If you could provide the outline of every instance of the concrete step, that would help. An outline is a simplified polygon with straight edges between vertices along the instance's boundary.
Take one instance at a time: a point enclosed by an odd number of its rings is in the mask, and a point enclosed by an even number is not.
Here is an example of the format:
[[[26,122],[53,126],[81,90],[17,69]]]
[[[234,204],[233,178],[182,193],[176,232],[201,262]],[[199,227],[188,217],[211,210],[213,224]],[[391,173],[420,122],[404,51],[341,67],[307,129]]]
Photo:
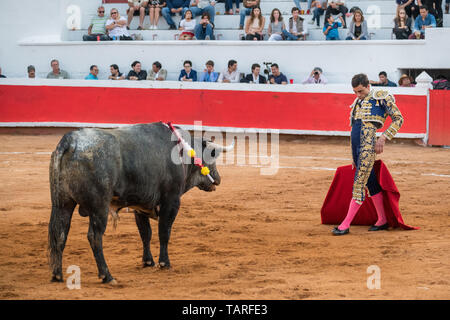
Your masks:
[[[379,0],[377,1],[348,1],[346,5],[350,10],[353,6],[357,6],[363,10],[364,14],[384,13],[388,13],[395,14],[396,6],[394,1]],[[293,1],[263,1],[260,5],[262,12],[269,14],[274,8],[278,8],[284,14],[290,13],[292,9],[295,5]],[[118,9],[121,15],[125,15],[129,4],[123,3],[125,4],[105,4],[106,13],[109,15],[110,9],[114,8]],[[225,3],[218,3],[215,5],[217,13],[224,14],[225,8]],[[307,11],[307,2],[301,2],[301,9]],[[240,6],[241,10],[243,7],[242,2]]]
[[[143,40],[148,41],[175,40],[180,33],[180,30],[146,30],[140,31],[130,30],[130,34],[137,33],[143,35]],[[218,29],[215,30],[216,40],[232,40],[234,41],[239,40],[245,35],[243,30],[229,29]],[[392,39],[392,28],[382,28],[378,29],[368,29],[372,40],[387,40]],[[87,34],[87,30],[79,30],[75,31],[71,31],[67,33],[67,38],[62,40],[71,41],[81,41],[84,34]],[[325,40],[325,36],[323,34],[321,29],[311,29],[309,32],[308,40]],[[340,28],[339,32],[341,39],[345,39],[349,30]],[[267,33],[264,40],[268,39]],[[265,30],[266,34],[267,30]]]

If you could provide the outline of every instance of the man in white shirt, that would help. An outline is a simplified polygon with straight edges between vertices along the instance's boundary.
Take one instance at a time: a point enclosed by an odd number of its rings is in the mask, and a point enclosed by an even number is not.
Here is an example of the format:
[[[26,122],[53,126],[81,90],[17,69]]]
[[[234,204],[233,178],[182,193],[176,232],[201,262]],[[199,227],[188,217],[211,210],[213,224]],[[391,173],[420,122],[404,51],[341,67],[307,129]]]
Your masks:
[[[323,73],[322,69],[318,67],[315,67],[311,73],[302,83],[303,84],[327,84],[328,80],[323,76],[322,72]]]
[[[233,60],[229,60],[228,64],[228,68],[221,73],[219,77],[218,82],[229,83],[237,83],[239,82],[240,74],[238,70],[237,69],[237,61]]]

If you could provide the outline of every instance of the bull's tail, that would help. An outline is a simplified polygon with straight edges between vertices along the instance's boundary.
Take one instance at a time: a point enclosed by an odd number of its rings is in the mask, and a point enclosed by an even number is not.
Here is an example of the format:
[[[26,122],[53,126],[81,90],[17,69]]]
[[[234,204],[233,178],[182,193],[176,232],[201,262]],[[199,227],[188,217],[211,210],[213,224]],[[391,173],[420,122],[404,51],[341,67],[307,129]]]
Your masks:
[[[53,273],[52,281],[62,281],[62,253],[64,249],[73,208],[65,208],[63,199],[61,199],[60,181],[61,163],[61,159],[70,146],[70,134],[66,134],[61,140],[54,152],[52,153],[49,172],[50,176],[50,183],[52,207],[48,233],[48,251],[49,265]]]

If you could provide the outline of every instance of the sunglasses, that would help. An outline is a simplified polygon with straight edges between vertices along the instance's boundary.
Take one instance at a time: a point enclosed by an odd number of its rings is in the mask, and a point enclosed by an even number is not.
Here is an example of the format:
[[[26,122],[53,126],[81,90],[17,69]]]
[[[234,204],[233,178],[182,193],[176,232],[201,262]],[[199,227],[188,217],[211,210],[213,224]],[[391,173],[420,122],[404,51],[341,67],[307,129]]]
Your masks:
[[[106,11],[98,11],[98,13],[104,13]]]
[[[117,14],[119,12],[113,12],[110,14]]]

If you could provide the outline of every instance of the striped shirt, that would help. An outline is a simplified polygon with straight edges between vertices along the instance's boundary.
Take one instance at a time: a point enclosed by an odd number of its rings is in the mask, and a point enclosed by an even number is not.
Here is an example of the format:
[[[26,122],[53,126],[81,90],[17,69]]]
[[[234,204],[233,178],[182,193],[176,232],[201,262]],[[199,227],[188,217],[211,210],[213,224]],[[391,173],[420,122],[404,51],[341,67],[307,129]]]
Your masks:
[[[106,30],[105,26],[106,22],[108,19],[107,17],[100,17],[96,16],[91,20],[92,29],[91,33],[94,34],[106,34]]]

